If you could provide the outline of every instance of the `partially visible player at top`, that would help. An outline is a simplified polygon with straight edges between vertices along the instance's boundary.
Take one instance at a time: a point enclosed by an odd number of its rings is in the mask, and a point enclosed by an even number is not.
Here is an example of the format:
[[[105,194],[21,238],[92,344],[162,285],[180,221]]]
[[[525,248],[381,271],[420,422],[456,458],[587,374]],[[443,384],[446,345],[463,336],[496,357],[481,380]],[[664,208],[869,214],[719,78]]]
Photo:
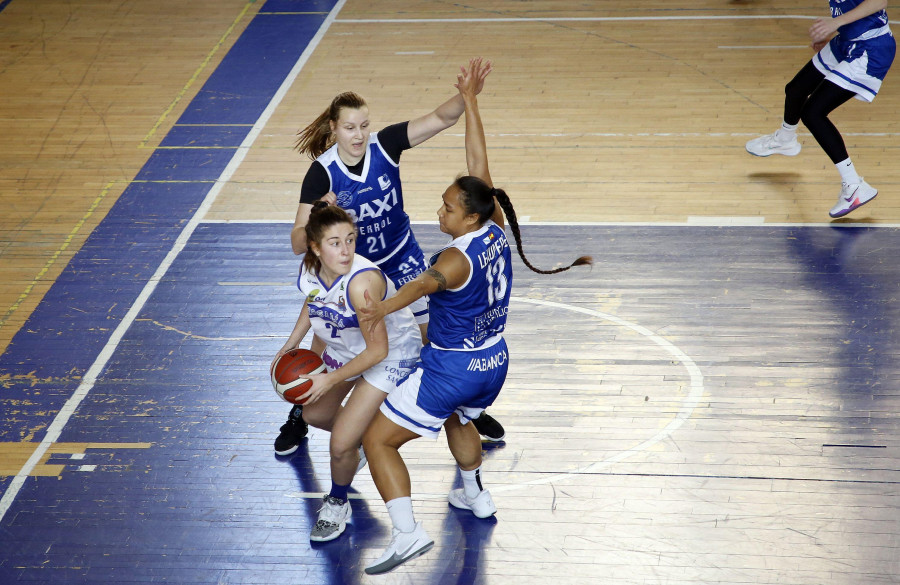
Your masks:
[[[870,201],[877,195],[877,190],[859,176],[850,158],[841,134],[828,117],[831,112],[854,97],[870,103],[875,97],[895,57],[896,44],[888,23],[887,0],[829,0],[832,18],[817,18],[809,30],[812,48],[818,52],[785,87],[785,102],[782,126],[775,133],[751,140],[746,145],[747,151],[757,156],[781,155],[796,156],[802,148],[796,137],[796,129],[801,120],[838,169],[842,183],[838,200],[828,214],[834,218],[839,218]]]
[[[506,323],[512,284],[512,256],[504,229],[504,213],[523,262],[534,271],[549,274],[592,262],[589,257],[580,257],[572,265],[548,271],[535,269],[524,255],[515,211],[506,192],[493,187],[476,95],[492,65],[474,58],[458,77],[456,86],[465,103],[467,176],[458,177],[444,192],[438,214],[440,229],[453,239],[432,257],[430,267],[389,298],[377,299],[365,293],[366,305],[356,307],[362,329],[378,325],[385,316],[401,310],[428,294],[432,316],[428,329],[429,338],[412,373],[402,380],[386,399],[365,434],[363,443],[374,482],[388,509],[392,524],[392,539],[384,553],[364,570],[370,574],[383,573],[429,550],[435,544],[413,514],[409,473],[398,450],[403,444],[420,437],[436,438],[442,427],[461,474],[464,488],[452,490],[447,498],[452,506],[472,511],[478,518],[487,518],[497,511],[489,492],[483,488],[481,472],[482,454],[478,433],[469,423],[494,402],[504,384],[509,362],[507,346],[502,334]]]
[[[455,95],[428,114],[415,119],[390,125],[377,132],[372,132],[367,103],[358,93],[346,92],[335,97],[328,108],[298,134],[296,149],[314,160],[302,183],[300,200],[291,236],[292,249],[296,255],[307,251],[305,229],[313,203],[323,198],[346,210],[356,223],[359,237],[356,253],[375,263],[393,282],[397,289],[420,274],[428,267],[424,255],[410,227],[410,220],[404,209],[399,167],[402,152],[420,144],[455,124],[464,112],[465,105],[460,95]],[[275,452],[283,456],[292,453],[306,434],[307,427],[302,418],[302,407],[298,405],[292,409],[275,442]],[[476,423],[480,435],[487,441],[501,441],[506,433],[500,423],[485,413]],[[422,297],[411,307],[425,342],[428,319],[428,300]],[[321,353],[321,340],[314,340],[312,350]],[[482,91],[483,78],[475,91]]]

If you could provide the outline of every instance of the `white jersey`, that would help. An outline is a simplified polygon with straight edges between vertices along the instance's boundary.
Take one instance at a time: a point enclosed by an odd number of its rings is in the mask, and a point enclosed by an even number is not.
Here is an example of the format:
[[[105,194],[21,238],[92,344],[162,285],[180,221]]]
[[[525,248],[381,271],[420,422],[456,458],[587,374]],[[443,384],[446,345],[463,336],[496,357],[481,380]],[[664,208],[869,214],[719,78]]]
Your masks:
[[[385,299],[395,294],[396,290],[393,284],[375,264],[356,253],[350,272],[340,277],[329,287],[324,285],[316,273],[310,272],[303,264],[297,283],[298,288],[306,299],[312,330],[328,347],[323,358],[331,371],[343,365],[366,349],[366,343],[360,330],[358,318],[347,293],[350,283],[355,276],[365,271],[375,271],[384,279],[386,286]],[[389,353],[385,361],[403,362],[409,360],[415,361],[421,349],[421,334],[411,311],[407,308],[385,316],[389,347]]]

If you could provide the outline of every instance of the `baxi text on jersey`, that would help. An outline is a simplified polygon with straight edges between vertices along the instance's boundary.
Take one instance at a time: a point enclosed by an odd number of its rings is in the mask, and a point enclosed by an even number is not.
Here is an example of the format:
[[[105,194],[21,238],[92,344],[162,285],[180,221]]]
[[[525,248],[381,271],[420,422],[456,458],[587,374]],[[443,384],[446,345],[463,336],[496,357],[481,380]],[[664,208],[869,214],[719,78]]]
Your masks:
[[[380,217],[384,214],[391,211],[393,207],[399,205],[399,196],[395,187],[381,199],[374,198],[369,202],[363,202],[355,209],[345,209],[355,222],[365,221]]]
[[[507,362],[508,356],[505,350],[502,350],[492,356],[485,358],[472,358],[467,368],[468,371],[486,371],[494,369],[503,365]]]
[[[479,256],[479,262],[480,268],[484,269],[489,263],[501,253],[504,249],[509,247],[508,242],[505,236],[501,236],[494,242],[483,252]]]

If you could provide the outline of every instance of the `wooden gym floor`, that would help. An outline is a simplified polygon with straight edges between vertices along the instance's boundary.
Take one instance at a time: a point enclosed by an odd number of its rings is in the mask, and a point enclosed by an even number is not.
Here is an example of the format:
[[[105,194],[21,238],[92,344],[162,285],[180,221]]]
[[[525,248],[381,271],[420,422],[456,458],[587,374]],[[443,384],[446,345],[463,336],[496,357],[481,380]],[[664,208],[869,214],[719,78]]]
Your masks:
[[[557,2],[313,1],[0,2],[0,228],[0,583],[550,583],[706,583],[879,584],[900,582],[900,403],[897,330],[900,239],[899,85],[893,72],[874,103],[851,102],[834,115],[856,164],[880,197],[842,221],[827,220],[839,183],[835,170],[807,133],[799,157],[755,158],[743,151],[745,140],[778,127],[784,82],[810,57],[805,34],[811,18],[828,12],[824,1],[638,2]],[[314,431],[294,457],[276,458],[270,446],[288,410],[268,386],[266,367],[296,318],[295,260],[287,239],[306,162],[290,150],[294,134],[339,92],[352,88],[368,98],[375,128],[423,114],[452,95],[457,67],[478,54],[496,62],[480,102],[495,181],[509,192],[523,221],[526,254],[538,265],[550,266],[586,252],[595,256],[595,268],[553,276],[534,275],[518,262],[509,329],[512,373],[492,413],[507,427],[507,442],[486,447],[486,479],[500,511],[488,522],[449,509],[444,496],[459,480],[444,441],[416,441],[403,449],[413,478],[415,511],[436,541],[435,550],[385,576],[365,577],[361,568],[386,545],[391,526],[367,470],[354,483],[354,522],[339,541],[311,547],[307,536],[328,477],[326,433]],[[462,123],[403,156],[406,205],[425,250],[444,242],[433,221],[440,191],[465,167]]]

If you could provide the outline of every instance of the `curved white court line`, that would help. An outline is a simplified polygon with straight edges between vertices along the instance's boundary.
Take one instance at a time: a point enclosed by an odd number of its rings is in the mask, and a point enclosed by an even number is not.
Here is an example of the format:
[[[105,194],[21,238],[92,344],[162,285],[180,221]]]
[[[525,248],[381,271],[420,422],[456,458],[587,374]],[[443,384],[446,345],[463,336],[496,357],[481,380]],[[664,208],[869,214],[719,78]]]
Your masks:
[[[665,440],[678,430],[691,415],[698,404],[704,392],[704,381],[702,373],[692,358],[675,345],[647,328],[611,314],[558,302],[518,297],[511,297],[511,301],[572,311],[611,322],[642,335],[666,351],[686,369],[690,379],[689,391],[679,411],[667,425],[654,435],[631,448],[622,451],[604,460],[593,462],[572,471],[560,473],[547,472],[544,477],[533,480],[502,485],[490,485],[490,491],[495,494],[512,491],[526,487],[553,483],[562,481],[607,468],[646,450]],[[447,498],[446,493],[413,493],[414,498],[424,500],[441,500]],[[290,492],[285,495],[291,498],[321,498],[321,492]],[[351,499],[368,499],[367,494],[350,494]],[[516,472],[491,471],[492,476]]]
[[[669,437],[689,418],[698,404],[704,392],[703,376],[698,366],[688,355],[675,345],[645,327],[607,313],[556,302],[516,297],[512,297],[513,301],[564,309],[606,320],[633,331],[645,337],[669,353],[684,366],[690,376],[690,389],[678,413],[666,426],[650,438],[629,449],[622,451],[607,459],[589,464],[574,471],[550,476],[529,481],[506,485],[500,485],[490,488],[492,493],[499,493],[525,487],[562,481],[585,473],[594,472],[607,468],[636,454],[645,451]],[[445,493],[439,497],[446,498]]]

